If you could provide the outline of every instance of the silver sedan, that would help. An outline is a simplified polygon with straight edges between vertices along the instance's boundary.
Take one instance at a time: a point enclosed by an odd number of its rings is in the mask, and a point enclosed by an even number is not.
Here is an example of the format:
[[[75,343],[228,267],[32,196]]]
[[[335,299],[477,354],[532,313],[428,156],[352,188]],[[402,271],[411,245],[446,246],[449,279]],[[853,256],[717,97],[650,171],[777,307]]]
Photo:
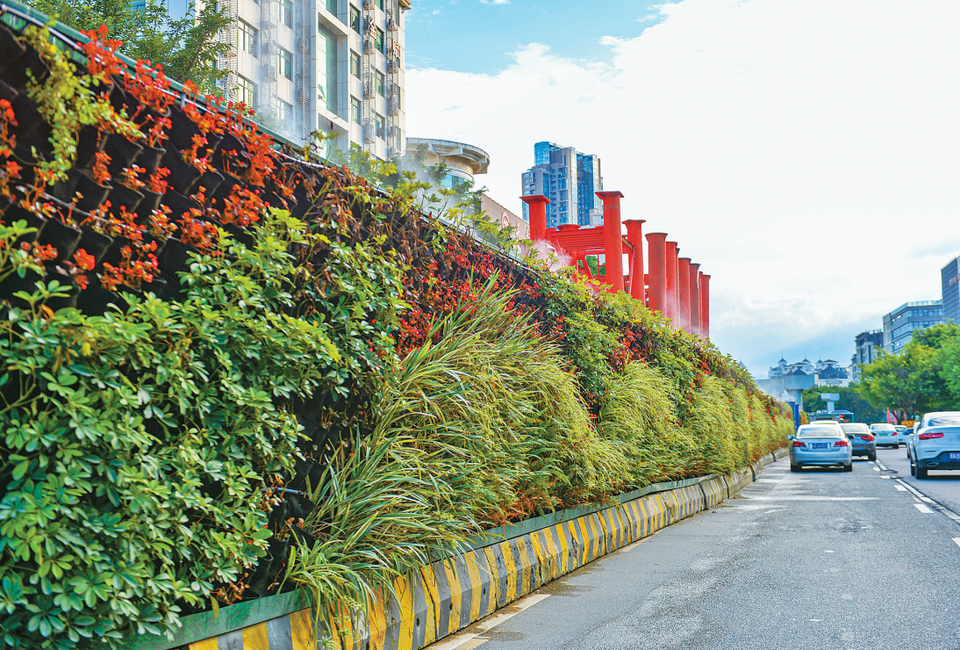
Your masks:
[[[852,446],[838,423],[823,421],[800,426],[795,436],[788,437],[793,442],[790,451],[791,472],[797,472],[804,466],[840,466],[845,471],[853,471],[852,454]]]

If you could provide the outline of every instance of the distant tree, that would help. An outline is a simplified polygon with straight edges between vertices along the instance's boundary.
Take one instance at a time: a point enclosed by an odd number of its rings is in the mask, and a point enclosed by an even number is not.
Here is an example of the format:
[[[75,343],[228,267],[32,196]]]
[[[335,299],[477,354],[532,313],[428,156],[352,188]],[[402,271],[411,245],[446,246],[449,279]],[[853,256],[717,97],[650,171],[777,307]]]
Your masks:
[[[873,363],[862,366],[859,392],[873,407],[890,409],[898,423],[925,411],[943,409],[951,401],[940,377],[937,350],[917,341],[910,341],[899,354],[884,353]]]
[[[821,392],[820,388],[811,388],[802,390],[802,404],[804,412],[809,413],[814,413],[817,411],[825,409],[826,405],[821,396]]]
[[[124,42],[120,52],[134,59],[143,59],[162,66],[167,76],[181,82],[192,80],[202,92],[217,93],[216,83],[226,75],[227,71],[218,69],[216,65],[219,56],[229,51],[232,45],[218,40],[218,35],[231,24],[231,19],[213,2],[205,3],[198,13],[190,3],[186,17],[171,17],[165,4],[156,0],[147,0],[145,9],[134,9],[130,0],[24,0],[25,3],[75,29],[86,31],[106,24],[112,37]]]

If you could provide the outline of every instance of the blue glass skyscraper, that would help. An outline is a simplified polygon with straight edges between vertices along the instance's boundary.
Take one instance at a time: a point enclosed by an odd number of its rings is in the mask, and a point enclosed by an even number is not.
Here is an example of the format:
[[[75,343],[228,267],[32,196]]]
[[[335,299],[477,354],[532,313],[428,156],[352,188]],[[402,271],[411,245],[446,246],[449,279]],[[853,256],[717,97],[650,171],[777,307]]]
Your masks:
[[[552,202],[546,206],[548,228],[564,224],[590,225],[602,223],[602,203],[595,193],[603,189],[599,157],[581,153],[570,147],[563,147],[554,143],[545,141],[534,144],[535,165],[522,174],[522,196],[544,195]],[[529,220],[528,208],[524,204],[524,218]]]

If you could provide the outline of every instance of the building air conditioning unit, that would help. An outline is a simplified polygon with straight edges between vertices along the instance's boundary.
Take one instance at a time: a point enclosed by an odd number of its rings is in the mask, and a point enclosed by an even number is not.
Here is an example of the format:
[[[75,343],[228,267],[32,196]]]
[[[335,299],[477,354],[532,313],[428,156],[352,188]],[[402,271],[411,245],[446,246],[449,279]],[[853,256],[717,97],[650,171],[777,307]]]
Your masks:
[[[374,124],[368,123],[363,126],[363,137],[365,143],[371,143],[375,142],[375,131]]]
[[[390,18],[387,22],[387,27],[388,31],[396,31],[398,30],[398,26],[397,21],[393,20],[395,19]]]
[[[364,39],[364,43],[363,50],[365,54],[372,54],[374,51],[374,43],[372,39],[368,37]]]
[[[304,55],[309,54],[310,48],[310,42],[308,37],[302,37],[297,38],[297,47],[298,51]]]

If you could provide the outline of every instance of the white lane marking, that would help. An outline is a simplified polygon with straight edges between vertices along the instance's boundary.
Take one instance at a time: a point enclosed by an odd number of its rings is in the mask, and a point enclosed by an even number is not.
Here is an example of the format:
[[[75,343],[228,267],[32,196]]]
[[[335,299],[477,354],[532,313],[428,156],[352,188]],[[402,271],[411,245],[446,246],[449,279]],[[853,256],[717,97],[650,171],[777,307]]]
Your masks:
[[[932,510],[925,505],[916,503],[914,504],[913,504],[920,512],[928,514],[932,514],[933,512]]]
[[[825,553],[833,553],[836,551],[830,550],[825,550]]]
[[[634,549],[641,544],[647,541],[652,535],[650,537],[646,537],[636,542],[630,544],[618,550],[618,552],[622,553],[626,553]]]
[[[890,479],[890,476],[886,475],[881,475],[881,478],[884,479]]]
[[[807,619],[811,622],[822,622],[822,619]]]
[[[444,641],[429,646],[429,650],[454,650],[462,647],[480,635],[490,630],[535,604],[549,597],[549,594],[539,593],[530,595],[508,606],[509,611],[496,614],[476,624],[469,629],[473,631],[457,634]]]
[[[920,496],[920,500],[926,503],[934,503],[934,501],[925,496]]]
[[[959,546],[960,546],[960,538],[952,538],[955,543]]]
[[[899,484],[898,484],[894,486],[899,491],[907,491],[907,489],[903,486]]]
[[[879,467],[874,467],[873,470],[875,471],[879,471],[877,472],[881,471]]]
[[[879,467],[883,470],[887,470],[888,468],[882,464],[878,463]]]

